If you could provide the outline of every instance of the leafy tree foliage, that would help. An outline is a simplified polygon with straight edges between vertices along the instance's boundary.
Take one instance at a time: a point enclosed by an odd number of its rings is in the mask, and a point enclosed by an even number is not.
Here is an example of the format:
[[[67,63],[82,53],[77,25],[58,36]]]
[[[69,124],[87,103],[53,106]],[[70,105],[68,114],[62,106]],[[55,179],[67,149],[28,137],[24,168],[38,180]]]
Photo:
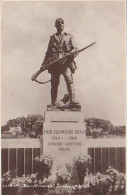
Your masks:
[[[102,119],[95,118],[91,118],[89,119],[85,119],[86,128],[86,132],[88,136],[93,129],[93,133],[100,133],[104,134],[106,133],[114,135],[125,135],[126,131],[125,133],[126,129],[125,126],[116,126],[112,125],[110,121]]]
[[[32,114],[34,115],[29,115],[26,117],[22,116],[24,117],[19,117],[15,119],[11,119],[8,121],[7,122],[5,126],[4,124],[1,128],[2,133],[6,131],[7,132],[9,131],[11,127],[15,127],[20,126],[22,131],[23,131],[24,134],[28,134],[26,133],[31,134],[29,133],[34,132],[37,136],[39,133],[39,136],[42,132],[44,118],[42,117],[44,116],[38,115]]]

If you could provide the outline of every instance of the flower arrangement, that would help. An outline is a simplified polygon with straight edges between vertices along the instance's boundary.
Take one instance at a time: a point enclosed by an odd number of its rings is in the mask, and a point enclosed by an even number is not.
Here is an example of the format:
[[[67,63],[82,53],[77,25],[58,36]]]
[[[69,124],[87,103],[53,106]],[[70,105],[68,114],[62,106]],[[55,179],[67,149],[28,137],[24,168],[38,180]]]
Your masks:
[[[99,173],[95,174],[97,175],[90,174],[85,177],[85,181],[84,183],[89,192],[93,193],[91,194],[104,195],[117,194],[122,195],[120,194],[125,194],[125,176],[124,174],[117,171],[118,170],[112,169],[111,167],[106,171],[106,175]]]
[[[59,172],[58,170],[56,174],[57,178],[57,183],[61,185],[67,184],[71,177],[71,175],[66,171],[59,170]]]
[[[36,172],[29,175],[24,175],[21,177],[17,177],[17,176],[13,174],[12,175],[13,171],[7,173],[3,175],[3,178],[2,187],[9,187],[8,192],[7,194],[12,193],[11,195],[13,195],[13,190],[16,195],[30,195],[28,194],[35,195],[41,195],[42,192],[47,192],[49,187],[53,187],[56,181],[54,177],[53,179],[53,176],[51,176],[50,177],[53,164],[53,160],[55,160],[49,155],[44,155],[43,153],[43,155],[34,159],[35,170]],[[3,188],[3,193],[6,193],[7,189],[8,188]]]
[[[36,157],[35,160],[35,166],[36,172],[29,175],[24,175],[21,177],[17,177],[15,173],[15,171],[10,171],[3,175],[2,181],[2,186],[7,187],[5,186],[12,187],[16,187],[17,191],[15,191],[10,195],[30,195],[28,194],[35,195],[59,195],[63,194],[68,195],[79,195],[77,194],[90,195],[110,195],[112,194],[125,195],[125,175],[112,168],[110,166],[105,175],[100,173],[93,174],[89,173],[88,169],[91,164],[91,157],[88,155],[81,154],[74,158],[73,164],[72,165],[68,164],[66,165],[67,171],[63,170],[61,166],[57,167],[57,171],[53,174],[52,169],[54,158],[53,158],[49,155],[44,155],[44,154],[40,157]],[[79,181],[80,185],[72,185],[68,184],[73,175],[75,170],[76,170],[77,176],[79,177]],[[8,192],[10,193],[10,188]],[[15,188],[11,188],[12,190]]]
[[[3,173],[2,181],[2,185],[7,186],[11,183],[12,179],[16,177],[16,172],[14,171],[10,171],[6,172],[4,175]]]
[[[22,183],[20,184],[23,184],[23,187],[30,186],[37,186],[38,184],[38,173],[33,174],[32,172],[32,174],[25,177],[24,174],[22,178]]]
[[[77,172],[79,179],[79,183],[81,186],[84,182],[84,179],[85,175],[89,169],[91,164],[91,159],[90,155],[82,154],[81,154],[76,157],[74,157],[74,163],[76,167]]]
[[[85,168],[89,168],[89,166],[91,163],[91,159],[90,155],[82,154],[81,154],[76,157],[74,157],[74,161],[78,168],[81,164],[82,165],[82,169],[85,170],[87,169]]]
[[[109,168],[106,172],[110,177],[111,179],[111,192],[114,193],[114,192],[123,193],[125,192],[125,182],[126,184],[125,179],[125,175],[122,173],[121,173],[114,169],[110,167]]]
[[[111,185],[111,179],[109,175],[105,175],[101,174],[98,172],[96,175],[90,174],[85,177],[85,184],[89,192],[94,193],[92,194],[105,195],[110,191]]]
[[[35,171],[38,172],[38,177],[41,179],[48,178],[50,176],[53,164],[54,158],[49,155],[46,155],[44,154],[39,157],[37,157],[34,159],[35,167]]]

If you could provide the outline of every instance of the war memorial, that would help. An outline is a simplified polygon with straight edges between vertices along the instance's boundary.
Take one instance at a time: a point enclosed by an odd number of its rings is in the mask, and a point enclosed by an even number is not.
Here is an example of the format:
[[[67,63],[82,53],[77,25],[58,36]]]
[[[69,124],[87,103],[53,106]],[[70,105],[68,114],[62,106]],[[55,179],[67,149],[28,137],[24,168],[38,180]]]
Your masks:
[[[46,87],[46,83],[50,82],[51,91],[50,96],[51,102],[47,105],[43,115],[43,128],[38,138],[30,139],[21,139],[18,141],[15,139],[2,139],[2,195],[82,195],[125,195],[125,148],[123,139],[116,138],[115,142],[106,135],[106,138],[100,136],[99,138],[93,137],[90,140],[87,135],[89,128],[86,124],[85,117],[86,119],[85,113],[82,109],[82,105],[77,101],[74,83],[74,76],[77,70],[77,65],[75,61],[75,57],[86,50],[91,48],[91,52],[97,44],[96,41],[79,50],[72,35],[64,31],[64,20],[61,18],[57,18],[54,22],[57,32],[50,36],[47,50],[43,61],[40,68],[36,73],[32,75],[31,80],[39,84],[43,87]],[[66,84],[67,93],[58,100],[58,90],[61,76],[63,76]],[[45,71],[49,72],[51,79],[47,81],[39,81],[37,77]],[[97,128],[92,126],[92,130]]]

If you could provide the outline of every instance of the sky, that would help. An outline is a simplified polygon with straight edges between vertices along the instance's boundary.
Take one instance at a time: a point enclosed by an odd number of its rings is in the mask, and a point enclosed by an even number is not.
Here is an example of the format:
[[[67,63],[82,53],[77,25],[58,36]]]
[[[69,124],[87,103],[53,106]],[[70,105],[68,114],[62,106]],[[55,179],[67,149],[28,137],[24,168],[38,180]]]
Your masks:
[[[76,99],[80,102],[85,119],[93,117],[108,120],[115,125],[125,125],[125,3],[122,1],[101,1],[63,2],[51,1],[47,2],[41,1],[7,1],[2,2],[1,11],[1,38],[2,42],[1,49],[1,90],[2,94],[1,101],[1,113],[2,117],[1,122],[3,126],[9,119],[25,116],[25,117],[29,114],[39,114],[43,115],[47,105],[50,103],[50,83],[44,85],[40,85],[31,81],[31,77],[40,67],[46,52],[50,36],[56,32],[54,24],[57,18],[63,18],[65,22],[65,27],[64,31],[73,35],[78,48],[80,49],[95,41],[97,42],[95,45],[82,52],[75,58],[78,68],[73,76],[76,94]],[[58,99],[61,99],[66,92],[67,94],[66,83],[61,75],[61,80],[58,93]],[[50,79],[50,74],[46,71],[39,76],[38,80],[44,81]]]

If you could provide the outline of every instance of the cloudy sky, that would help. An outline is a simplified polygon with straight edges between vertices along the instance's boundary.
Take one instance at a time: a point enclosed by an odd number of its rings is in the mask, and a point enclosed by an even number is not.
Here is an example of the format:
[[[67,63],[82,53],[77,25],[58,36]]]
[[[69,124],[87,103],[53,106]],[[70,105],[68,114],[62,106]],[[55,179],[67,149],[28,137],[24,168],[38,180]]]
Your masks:
[[[74,76],[74,80],[77,100],[81,103],[83,112],[85,118],[94,117],[110,120],[115,125],[124,125],[125,121],[125,70],[125,52],[124,48],[125,36],[125,3],[117,1],[75,2],[65,2],[21,1],[20,2],[13,1],[9,2],[2,2],[2,15],[1,19],[2,31],[2,50],[1,54],[2,60],[1,74],[2,106],[2,124],[5,124],[9,119],[30,114],[41,114],[43,115],[46,108],[46,105],[50,103],[50,83],[43,86],[31,81],[31,75],[39,69],[45,54],[50,35],[56,32],[54,25],[55,20],[61,16],[65,22],[65,31],[73,35],[77,44],[79,49],[97,40],[97,44],[91,47],[77,56],[76,61],[78,68]],[[62,76],[59,88],[58,100],[66,93],[66,85]],[[50,78],[50,74],[46,71],[38,78],[44,81]]]

